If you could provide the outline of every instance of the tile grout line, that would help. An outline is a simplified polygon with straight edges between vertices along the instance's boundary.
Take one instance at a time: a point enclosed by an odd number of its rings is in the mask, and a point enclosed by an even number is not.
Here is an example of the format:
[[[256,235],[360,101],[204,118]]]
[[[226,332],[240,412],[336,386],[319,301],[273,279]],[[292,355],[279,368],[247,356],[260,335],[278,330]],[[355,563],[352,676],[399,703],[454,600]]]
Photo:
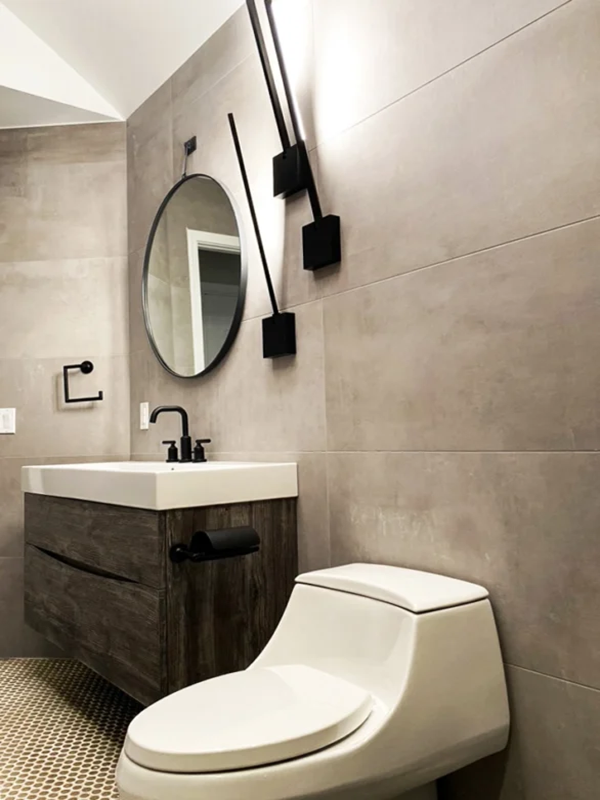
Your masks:
[[[534,232],[517,238],[498,243],[447,259],[416,267],[403,272],[370,281],[366,283],[347,288],[288,306],[285,309],[299,308],[314,303],[327,300],[407,277],[416,273],[445,266],[471,258],[479,255],[515,245],[531,240],[592,222],[600,220],[600,213],[591,216],[539,231]],[[347,260],[370,254],[374,255],[378,253],[379,248],[375,247],[347,255]],[[243,322],[260,319],[267,315],[256,314],[244,318]]]
[[[329,416],[327,410],[327,363],[326,346],[325,323],[325,304],[321,300],[322,349],[323,359],[323,404],[324,426],[325,443],[327,444],[329,440],[329,427],[328,422]],[[323,451],[325,466],[325,488],[326,510],[327,550],[327,558],[329,567],[332,561],[331,544],[331,519],[330,496],[329,465],[328,450]]]
[[[551,674],[542,672],[528,668],[505,662],[505,666],[514,669],[544,678],[595,692],[600,693],[600,687],[594,687],[594,686]]]

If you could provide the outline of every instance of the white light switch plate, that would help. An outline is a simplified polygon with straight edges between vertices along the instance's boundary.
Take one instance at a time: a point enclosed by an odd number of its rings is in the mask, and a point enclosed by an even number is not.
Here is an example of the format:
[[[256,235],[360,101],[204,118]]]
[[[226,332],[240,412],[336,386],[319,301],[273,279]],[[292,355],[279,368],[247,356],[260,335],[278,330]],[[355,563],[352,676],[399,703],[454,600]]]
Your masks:
[[[16,409],[12,408],[6,408],[4,409],[0,409],[0,434],[16,434]]]
[[[140,404],[140,430],[149,430],[149,402],[144,402]]]

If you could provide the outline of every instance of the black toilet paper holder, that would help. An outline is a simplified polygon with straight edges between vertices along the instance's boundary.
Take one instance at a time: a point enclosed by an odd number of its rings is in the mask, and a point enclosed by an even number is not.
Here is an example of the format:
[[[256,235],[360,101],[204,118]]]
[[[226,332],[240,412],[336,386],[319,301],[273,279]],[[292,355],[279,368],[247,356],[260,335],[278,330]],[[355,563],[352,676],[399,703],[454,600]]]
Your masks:
[[[99,402],[103,400],[103,393],[101,390],[96,396],[86,397],[80,397],[74,398],[70,396],[69,371],[79,371],[86,375],[91,374],[94,370],[94,363],[88,360],[86,360],[79,364],[69,365],[63,366],[63,380],[64,400],[66,404],[78,403]]]
[[[178,544],[171,547],[169,555],[172,562],[181,563],[188,561],[198,563],[249,555],[259,551],[260,545],[260,537],[256,530],[249,526],[211,531],[198,531],[193,535],[189,546]]]

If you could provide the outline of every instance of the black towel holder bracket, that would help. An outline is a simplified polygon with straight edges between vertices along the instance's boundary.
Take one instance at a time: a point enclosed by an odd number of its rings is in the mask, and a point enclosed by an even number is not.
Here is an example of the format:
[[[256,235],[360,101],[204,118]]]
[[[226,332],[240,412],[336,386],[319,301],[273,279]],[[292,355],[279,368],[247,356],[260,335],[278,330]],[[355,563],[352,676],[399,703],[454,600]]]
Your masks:
[[[69,376],[69,372],[77,370],[86,375],[94,371],[94,365],[90,360],[86,360],[81,363],[73,365],[65,365],[63,368],[63,376],[64,398],[65,403],[70,404],[74,403],[97,402],[103,400],[103,393],[101,390],[97,396],[91,397],[72,398],[70,394]]]
[[[260,537],[256,530],[248,525],[242,527],[212,531],[198,531],[193,535],[189,546],[182,544],[173,545],[170,550],[170,560],[175,563],[181,563],[187,561],[197,563],[250,555],[259,551],[260,547]]]

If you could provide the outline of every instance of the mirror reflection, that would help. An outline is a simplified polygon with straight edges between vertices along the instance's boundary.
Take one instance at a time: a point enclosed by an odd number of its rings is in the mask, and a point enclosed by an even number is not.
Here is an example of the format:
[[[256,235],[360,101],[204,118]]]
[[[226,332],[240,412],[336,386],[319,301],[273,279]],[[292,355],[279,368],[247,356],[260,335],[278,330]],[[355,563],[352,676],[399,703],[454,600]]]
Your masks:
[[[219,363],[232,345],[241,320],[245,295],[246,272],[238,218],[229,194],[221,184],[208,176],[194,175],[185,178],[167,195],[155,219],[148,244],[144,268],[144,308],[146,327],[155,353],[165,368],[182,378],[203,375]]]

